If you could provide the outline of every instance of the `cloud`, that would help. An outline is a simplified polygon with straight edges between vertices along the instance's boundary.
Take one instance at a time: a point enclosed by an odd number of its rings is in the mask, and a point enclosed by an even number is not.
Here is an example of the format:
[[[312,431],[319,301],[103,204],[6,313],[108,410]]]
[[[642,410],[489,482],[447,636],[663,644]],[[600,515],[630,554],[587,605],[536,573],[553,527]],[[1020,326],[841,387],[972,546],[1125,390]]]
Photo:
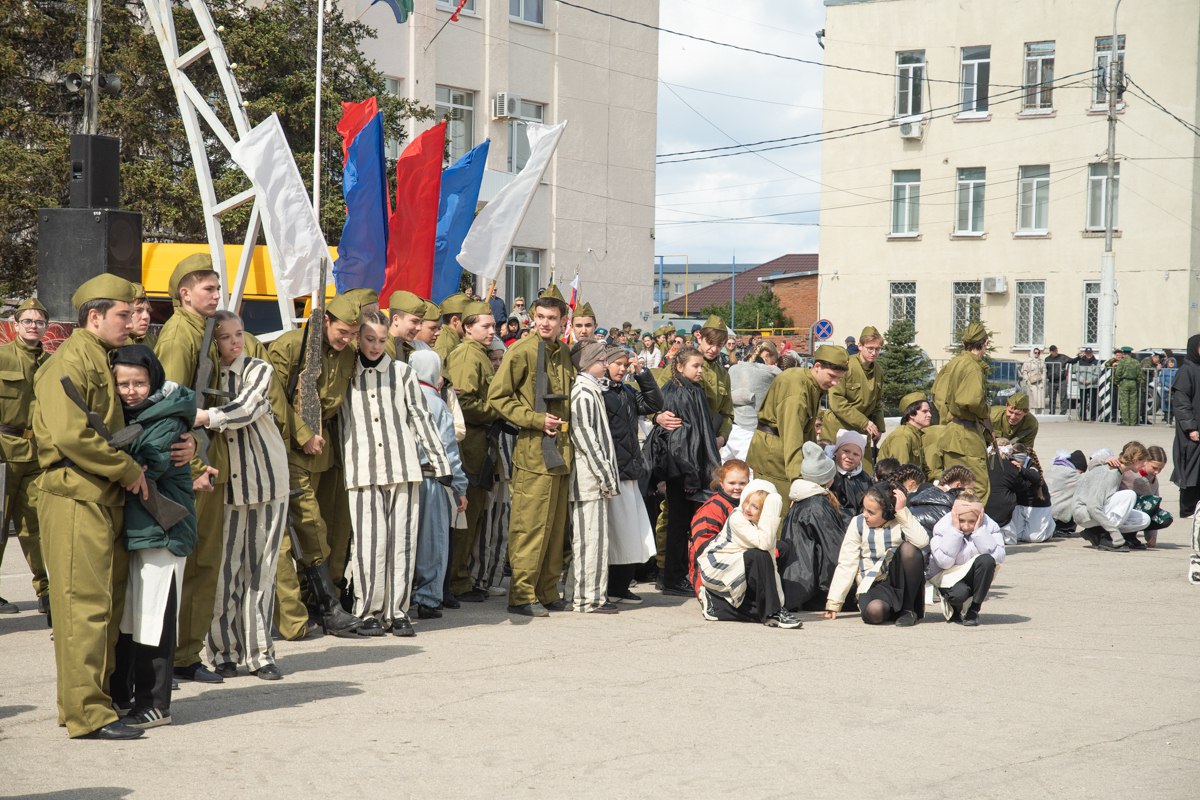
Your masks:
[[[819,199],[820,145],[812,144],[764,153],[660,165],[657,170],[656,254],[686,254],[695,262],[721,262],[736,256],[739,263],[759,263],[789,252],[816,252],[818,242],[817,213]],[[657,153],[669,153],[813,133],[821,129],[822,68],[698,42],[663,33],[659,41],[660,55]],[[717,0],[661,0],[659,26],[734,44],[821,61],[822,53],[814,34],[824,26],[824,7],[814,0],[781,4],[778,0],[747,0],[734,4]],[[716,223],[706,220],[761,216],[776,215],[766,219]]]

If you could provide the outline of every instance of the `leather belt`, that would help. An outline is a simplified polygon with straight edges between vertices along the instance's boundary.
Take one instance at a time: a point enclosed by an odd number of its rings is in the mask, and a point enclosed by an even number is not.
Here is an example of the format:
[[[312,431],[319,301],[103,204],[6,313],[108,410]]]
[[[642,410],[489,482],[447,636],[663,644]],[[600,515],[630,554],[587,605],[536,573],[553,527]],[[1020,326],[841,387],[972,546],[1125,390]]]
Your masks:
[[[756,430],[778,437],[780,434],[777,428],[763,422],[759,422]]]
[[[0,433],[29,440],[33,438],[33,430],[30,428],[23,428],[4,424],[0,424]]]
[[[973,420],[961,419],[954,419],[950,421],[965,428],[973,430],[979,428],[979,423]]]

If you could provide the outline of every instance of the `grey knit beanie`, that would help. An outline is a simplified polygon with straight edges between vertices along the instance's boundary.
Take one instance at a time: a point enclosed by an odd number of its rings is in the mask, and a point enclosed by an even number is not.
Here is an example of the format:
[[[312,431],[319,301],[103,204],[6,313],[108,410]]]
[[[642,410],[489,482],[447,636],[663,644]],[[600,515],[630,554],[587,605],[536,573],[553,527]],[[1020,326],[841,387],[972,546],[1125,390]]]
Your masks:
[[[833,480],[836,474],[836,467],[832,459],[827,455],[822,447],[814,442],[805,442],[802,449],[803,457],[801,468],[801,477],[819,485],[824,486]]]

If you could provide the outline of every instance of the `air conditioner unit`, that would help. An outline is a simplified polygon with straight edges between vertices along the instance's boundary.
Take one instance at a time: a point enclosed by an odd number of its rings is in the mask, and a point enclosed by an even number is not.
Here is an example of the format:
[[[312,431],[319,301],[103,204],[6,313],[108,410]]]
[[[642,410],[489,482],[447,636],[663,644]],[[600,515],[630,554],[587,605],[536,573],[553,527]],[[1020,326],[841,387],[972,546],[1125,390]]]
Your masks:
[[[521,98],[509,92],[498,92],[495,98],[494,105],[494,118],[499,119],[506,119],[520,116]]]
[[[1003,276],[991,276],[982,278],[982,291],[986,294],[1003,294],[1007,293],[1007,279]]]
[[[900,138],[907,140],[915,140],[920,141],[923,137],[923,124],[917,120],[913,122],[903,122],[898,126]]]

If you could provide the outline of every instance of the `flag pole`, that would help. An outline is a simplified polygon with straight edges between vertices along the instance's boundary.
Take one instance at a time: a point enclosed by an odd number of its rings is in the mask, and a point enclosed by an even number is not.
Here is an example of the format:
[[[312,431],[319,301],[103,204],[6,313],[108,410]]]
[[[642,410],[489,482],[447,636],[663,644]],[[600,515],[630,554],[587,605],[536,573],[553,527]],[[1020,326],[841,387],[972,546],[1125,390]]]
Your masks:
[[[321,127],[322,83],[325,0],[317,0],[317,11],[318,15],[317,26],[316,61],[314,148],[312,192],[312,204],[320,225],[320,180],[321,158]]]

